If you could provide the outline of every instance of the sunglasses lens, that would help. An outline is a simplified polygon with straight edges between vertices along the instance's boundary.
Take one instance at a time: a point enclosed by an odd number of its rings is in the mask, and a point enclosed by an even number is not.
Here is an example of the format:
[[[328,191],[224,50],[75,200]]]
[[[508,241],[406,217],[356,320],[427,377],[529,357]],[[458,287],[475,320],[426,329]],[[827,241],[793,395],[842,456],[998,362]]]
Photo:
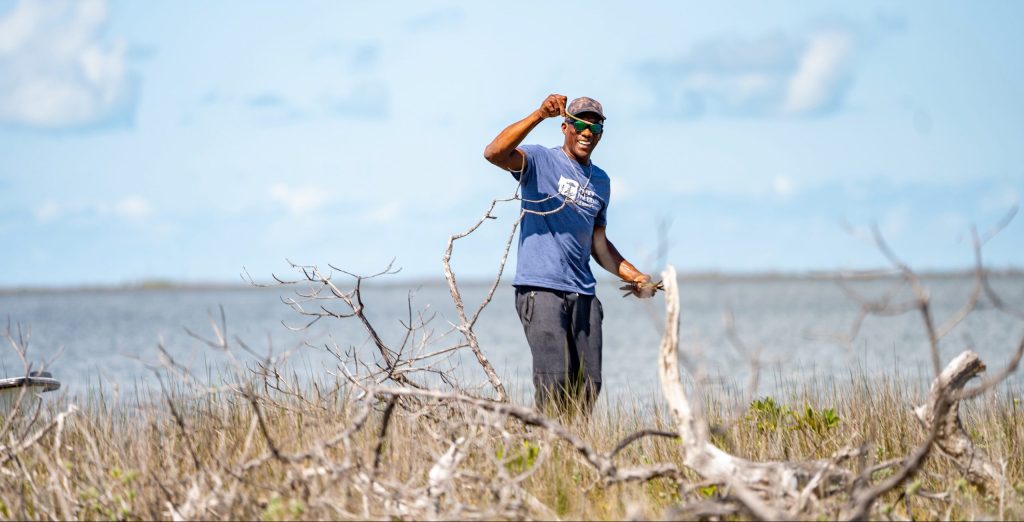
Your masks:
[[[577,121],[579,120],[573,122],[573,126],[577,132],[581,132],[589,127],[593,134],[601,134],[603,131],[603,125],[598,123],[593,124],[583,121]]]

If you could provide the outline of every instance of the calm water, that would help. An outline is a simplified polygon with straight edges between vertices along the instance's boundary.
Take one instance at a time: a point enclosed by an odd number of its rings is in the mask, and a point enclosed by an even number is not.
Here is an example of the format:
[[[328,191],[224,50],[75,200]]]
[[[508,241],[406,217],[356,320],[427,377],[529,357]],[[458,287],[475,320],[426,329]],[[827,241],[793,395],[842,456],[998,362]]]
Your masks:
[[[300,375],[325,375],[337,365],[322,347],[355,348],[368,357],[373,352],[356,320],[323,320],[304,332],[291,332],[281,324],[300,325],[303,319],[280,300],[291,295],[289,288],[208,290],[150,290],[0,293],[0,317],[31,328],[29,358],[36,363],[54,359],[49,367],[69,394],[78,394],[97,381],[121,385],[155,383],[152,365],[158,361],[158,342],[179,362],[215,374],[224,362],[222,356],[186,334],[184,328],[212,337],[208,315],[223,305],[229,334],[262,353],[299,349],[291,364]],[[684,281],[681,286],[683,346],[712,380],[729,384],[745,382],[748,365],[727,340],[722,313],[731,307],[738,333],[749,347],[761,346],[767,367],[760,388],[803,379],[844,377],[861,368],[871,373],[896,371],[912,378],[930,374],[926,339],[918,315],[868,319],[850,350],[818,335],[847,331],[858,310],[834,282],[808,279],[727,279],[716,281]],[[622,298],[610,282],[598,287],[605,309],[605,388],[612,394],[657,392],[656,354],[660,333],[662,299],[644,302]],[[405,333],[400,321],[408,321],[408,299],[411,295],[413,312],[435,317],[429,325],[438,337],[456,320],[446,286],[437,285],[410,286],[377,284],[364,287],[367,313],[387,343],[397,343]],[[531,359],[515,312],[511,287],[503,286],[475,328],[486,353],[513,388],[528,391]],[[1024,334],[1024,323],[989,307],[971,314],[941,345],[944,362],[967,347],[977,350],[991,369],[1003,365]],[[939,323],[965,301],[971,286],[968,279],[936,279],[928,282]],[[992,284],[1008,303],[1024,309],[1024,277],[992,277]],[[21,362],[7,345],[0,353],[0,375],[21,374]],[[449,361],[467,382],[481,382],[484,376],[470,359]],[[866,295],[880,295],[892,283],[886,280],[855,283],[854,288]],[[465,288],[467,305],[479,301],[487,289],[472,285]],[[450,335],[439,340],[437,348],[457,339]]]

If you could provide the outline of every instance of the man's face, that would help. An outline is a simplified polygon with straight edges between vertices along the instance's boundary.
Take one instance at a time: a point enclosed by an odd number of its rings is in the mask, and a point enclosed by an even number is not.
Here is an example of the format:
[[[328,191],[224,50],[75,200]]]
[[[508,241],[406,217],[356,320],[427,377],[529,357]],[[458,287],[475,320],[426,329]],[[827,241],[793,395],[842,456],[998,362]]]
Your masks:
[[[593,151],[602,137],[602,134],[595,134],[589,127],[581,131],[576,131],[574,123],[562,122],[562,130],[566,140],[564,146],[578,161],[588,162]],[[576,116],[581,120],[591,123],[602,123],[601,117],[593,113],[583,113]]]

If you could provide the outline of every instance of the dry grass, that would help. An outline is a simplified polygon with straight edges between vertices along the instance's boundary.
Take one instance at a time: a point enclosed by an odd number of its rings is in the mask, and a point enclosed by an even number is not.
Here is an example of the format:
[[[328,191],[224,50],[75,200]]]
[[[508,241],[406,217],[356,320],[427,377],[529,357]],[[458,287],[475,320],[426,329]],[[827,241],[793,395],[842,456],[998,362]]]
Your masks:
[[[0,516],[6,519],[166,519],[176,515],[205,519],[444,518],[522,518],[610,519],[671,517],[673,507],[719,494],[715,486],[701,484],[695,474],[679,483],[666,477],[645,482],[605,484],[573,448],[541,429],[523,426],[519,421],[466,406],[400,399],[381,438],[386,403],[378,400],[370,410],[337,383],[306,383],[301,393],[281,392],[259,380],[238,386],[202,390],[179,382],[160,392],[136,392],[130,397],[109,397],[96,388],[61,427],[52,421],[69,406],[64,399],[44,403],[40,415],[20,414],[4,427],[6,448],[0,455]],[[717,444],[738,456],[757,460],[826,458],[848,445],[873,444],[865,465],[907,455],[925,436],[909,407],[921,400],[918,388],[891,378],[860,378],[834,384],[792,388],[740,410],[739,419],[730,419],[735,407],[723,393],[709,395],[704,402]],[[979,491],[965,482],[954,464],[935,453],[913,483],[882,498],[871,516],[883,519],[1024,519],[1024,411],[1020,390],[1003,387],[966,405],[962,414],[968,433],[998,462],[1004,463],[1009,485],[1001,491]],[[632,402],[617,401],[601,406],[592,420],[562,419],[563,424],[596,449],[607,452],[626,436],[642,428],[670,429],[665,413]],[[653,436],[630,445],[614,459],[621,466],[671,462],[683,468],[677,441]],[[451,479],[432,491],[427,481],[432,468],[460,436],[464,456]],[[36,443],[17,451],[13,447],[46,429]],[[347,428],[352,436],[338,440]]]

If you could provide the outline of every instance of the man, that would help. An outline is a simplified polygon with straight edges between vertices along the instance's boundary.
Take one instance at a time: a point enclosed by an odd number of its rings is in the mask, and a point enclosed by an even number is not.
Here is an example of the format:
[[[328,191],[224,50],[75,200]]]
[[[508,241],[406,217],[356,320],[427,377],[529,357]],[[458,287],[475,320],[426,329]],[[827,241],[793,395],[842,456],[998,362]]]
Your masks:
[[[511,172],[521,185],[522,207],[526,213],[521,225],[515,285],[516,306],[532,353],[535,396],[537,407],[565,413],[578,406],[585,414],[591,410],[601,388],[602,332],[603,307],[595,294],[595,280],[589,265],[591,255],[605,269],[627,282],[626,290],[638,297],[651,297],[658,287],[624,258],[606,236],[606,219],[610,193],[610,179],[606,173],[591,162],[591,155],[603,136],[605,118],[601,104],[590,98],[577,98],[566,108],[567,97],[553,93],[530,115],[504,129],[485,149],[484,156],[491,163]],[[561,126],[565,141],[561,147],[549,148],[536,145],[519,146],[530,131],[544,119],[565,116]]]

